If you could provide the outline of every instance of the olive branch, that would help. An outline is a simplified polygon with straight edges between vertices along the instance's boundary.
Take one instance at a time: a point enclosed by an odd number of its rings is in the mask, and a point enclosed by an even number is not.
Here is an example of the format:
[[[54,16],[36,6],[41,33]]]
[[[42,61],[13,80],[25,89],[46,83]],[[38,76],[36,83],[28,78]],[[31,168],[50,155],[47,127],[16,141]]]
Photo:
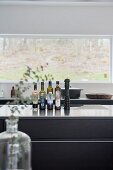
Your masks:
[[[41,73],[43,72],[44,68],[42,65],[41,66],[36,68],[37,69],[32,69],[31,67],[27,66],[27,68],[23,75],[24,76],[20,79],[19,83],[18,83],[15,85],[18,90],[19,88],[18,95],[13,99],[15,100],[11,102],[7,102],[8,107],[9,107],[12,114],[13,116],[17,111],[20,115],[21,112],[18,107],[18,105],[22,105],[21,108],[22,109],[23,109],[32,103],[32,95],[25,97],[23,96],[23,92],[24,93],[31,88],[31,85],[29,84],[29,80],[32,80],[33,84],[35,84],[39,82],[40,81],[50,81],[54,80],[54,78],[52,74],[46,74],[42,76]],[[28,86],[25,86],[26,85]]]

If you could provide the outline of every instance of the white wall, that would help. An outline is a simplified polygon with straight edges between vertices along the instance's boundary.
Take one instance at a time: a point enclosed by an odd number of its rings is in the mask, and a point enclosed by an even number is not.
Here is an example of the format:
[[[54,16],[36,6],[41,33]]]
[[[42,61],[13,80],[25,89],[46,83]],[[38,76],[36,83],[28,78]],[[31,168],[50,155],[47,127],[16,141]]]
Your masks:
[[[0,3],[0,33],[9,34],[113,34],[113,5],[112,5],[108,3],[105,5],[104,3],[97,5],[99,3],[87,3],[87,5],[85,5],[81,3],[74,3],[66,5],[64,4],[59,5],[58,3],[54,4],[53,3],[48,5],[46,3],[45,5],[34,2],[34,5],[29,3],[26,6],[26,3],[22,3],[22,2],[17,4],[13,2],[11,5],[7,5],[7,3]]]
[[[36,3],[33,5],[29,3],[27,5],[24,3],[18,3],[18,5],[17,5],[13,3],[9,5],[8,4],[0,3],[0,34],[83,34],[87,35],[85,34],[113,35],[113,5],[109,4],[103,4],[103,3],[98,5],[95,3],[87,3],[87,5],[79,3],[64,5],[53,4],[45,5]],[[89,92],[103,92],[112,93],[113,95],[113,84],[99,84],[77,83],[72,86],[79,87],[80,87],[84,89],[83,94]],[[12,84],[7,84],[1,83],[0,85],[0,89],[4,89],[5,91],[5,97],[9,97],[10,95],[10,91]]]
[[[84,89],[81,92],[81,98],[85,98],[87,96],[84,94],[89,93],[102,93],[113,94],[113,84],[107,83],[109,84],[98,83],[100,84],[94,83],[74,83],[76,84],[71,84],[73,88],[74,87]],[[6,98],[10,98],[11,96],[11,90],[12,86],[16,86],[15,85],[14,83],[0,83],[0,93],[2,89],[4,92],[4,97]],[[24,96],[28,96],[32,94],[33,88],[33,84],[31,84],[31,88],[24,93]],[[47,89],[48,83],[45,83],[45,91],[47,91]],[[38,85],[38,91],[40,91],[40,82]],[[61,85],[59,86],[64,87],[64,84],[62,83],[59,84]],[[55,83],[53,83],[53,88],[55,88]],[[16,90],[16,87],[15,88]]]

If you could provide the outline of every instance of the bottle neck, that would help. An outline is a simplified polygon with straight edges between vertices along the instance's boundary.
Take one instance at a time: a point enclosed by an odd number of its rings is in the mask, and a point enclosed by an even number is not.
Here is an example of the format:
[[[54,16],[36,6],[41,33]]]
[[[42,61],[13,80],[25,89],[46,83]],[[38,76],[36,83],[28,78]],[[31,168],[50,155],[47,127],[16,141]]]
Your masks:
[[[34,91],[38,90],[37,89],[37,84],[35,84],[34,87]]]
[[[14,133],[18,131],[18,123],[17,122],[19,121],[15,120],[8,120],[7,118],[6,123],[6,131],[9,133]]]
[[[49,84],[48,89],[52,89],[52,85],[50,85]]]
[[[45,86],[41,85],[41,91],[44,91],[44,87]]]
[[[52,87],[52,83],[53,82],[49,81],[48,87]]]
[[[59,88],[59,81],[56,81],[56,87]]]
[[[56,88],[59,88],[59,84],[56,84]]]
[[[70,84],[70,80],[69,79],[65,79],[64,83],[65,81],[65,89],[69,89]]]

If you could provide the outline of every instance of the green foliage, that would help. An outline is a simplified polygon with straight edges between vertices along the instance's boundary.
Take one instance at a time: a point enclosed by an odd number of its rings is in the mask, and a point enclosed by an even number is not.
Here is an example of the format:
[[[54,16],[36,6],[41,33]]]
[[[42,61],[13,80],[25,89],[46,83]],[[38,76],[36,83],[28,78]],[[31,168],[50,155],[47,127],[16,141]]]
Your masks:
[[[53,78],[52,74],[47,74],[46,76],[46,74],[43,76],[41,76],[41,72],[43,72],[44,68],[43,66],[37,67],[35,70],[28,66],[27,66],[26,70],[23,75],[23,76],[19,82],[19,83],[16,84],[17,89],[18,87],[19,92],[18,96],[16,96],[13,102],[8,102],[7,104],[10,109],[10,110],[13,116],[15,112],[18,112],[20,115],[20,109],[19,111],[18,105],[22,105],[21,108],[22,109],[24,109],[28,105],[32,103],[32,95],[28,96],[29,97],[24,97],[24,95],[23,94],[31,87],[28,82],[29,79],[35,80],[33,82],[33,84],[39,83],[37,82],[41,81],[45,81],[54,80],[54,76]]]

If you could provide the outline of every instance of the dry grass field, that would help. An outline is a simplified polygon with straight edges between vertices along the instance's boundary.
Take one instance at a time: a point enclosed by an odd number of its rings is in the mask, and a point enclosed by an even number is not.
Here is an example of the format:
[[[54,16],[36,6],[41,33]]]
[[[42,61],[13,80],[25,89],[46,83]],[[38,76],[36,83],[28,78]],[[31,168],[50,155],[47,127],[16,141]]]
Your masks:
[[[0,80],[19,80],[22,76],[26,69],[26,65],[34,69],[37,67],[44,66],[44,70],[39,74],[52,74],[55,80],[63,80],[68,77],[73,81],[79,81],[83,80],[90,81],[109,81],[109,64],[110,48],[110,44],[109,39],[53,39],[33,39],[27,38],[29,39],[17,38],[0,38]]]

